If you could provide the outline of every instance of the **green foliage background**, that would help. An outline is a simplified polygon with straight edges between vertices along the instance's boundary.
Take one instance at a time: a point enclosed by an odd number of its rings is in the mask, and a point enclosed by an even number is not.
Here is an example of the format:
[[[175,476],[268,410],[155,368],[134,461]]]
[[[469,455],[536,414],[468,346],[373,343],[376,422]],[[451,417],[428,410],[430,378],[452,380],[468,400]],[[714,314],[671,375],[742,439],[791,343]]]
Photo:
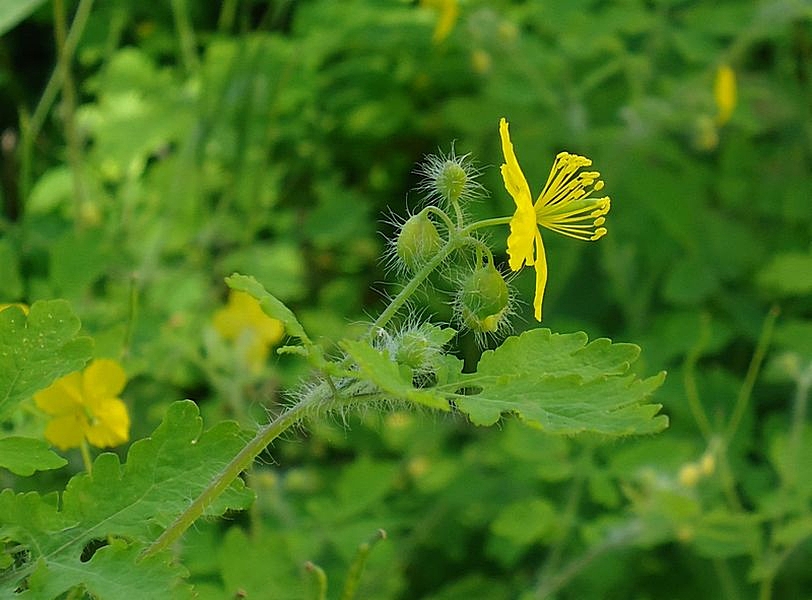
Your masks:
[[[546,237],[550,267],[544,327],[633,342],[643,348],[638,374],[670,372],[657,397],[672,425],[661,434],[609,443],[594,437],[551,437],[506,420],[499,431],[473,427],[459,418],[392,411],[316,421],[303,433],[275,445],[246,477],[257,498],[249,511],[195,525],[178,550],[189,577],[176,588],[203,598],[306,598],[312,577],[302,566],[312,560],[327,572],[332,593],[339,589],[358,545],[383,527],[390,538],[374,545],[360,585],[361,598],[770,598],[804,597],[812,585],[812,438],[806,412],[812,372],[812,10],[803,0],[464,2],[449,37],[431,40],[439,13],[411,2],[366,0],[149,2],[0,2],[0,70],[3,216],[0,220],[0,303],[65,299],[83,325],[47,333],[57,355],[53,378],[90,354],[122,358],[130,379],[124,396],[132,412],[134,441],[154,432],[174,400],[192,398],[209,426],[227,417],[248,428],[267,419],[306,370],[288,356],[275,358],[259,376],[240,364],[210,326],[228,291],[222,279],[235,270],[252,275],[298,314],[306,328],[326,347],[355,332],[382,303],[385,213],[404,214],[416,204],[414,164],[436,148],[474,154],[491,197],[470,207],[480,218],[509,214],[513,207],[499,180],[498,118],[508,117],[523,169],[537,190],[558,150],[591,156],[613,199],[606,238],[593,245]],[[4,488],[58,491],[81,464],[70,452],[68,466],[24,479],[25,469],[1,473]],[[49,101],[48,80],[60,65],[53,35],[61,7],[84,28]],[[717,124],[712,82],[722,63],[736,70],[739,100],[729,123]],[[713,454],[716,468],[692,487],[679,482],[680,468]],[[1,406],[34,391],[4,376]],[[41,430],[44,422],[29,414],[8,425],[14,433]],[[95,560],[116,563],[126,551],[111,544]],[[447,298],[427,297],[426,306],[448,319]],[[515,329],[533,328],[532,310],[523,305]],[[526,300],[533,295],[529,273],[514,280]],[[463,338],[463,356],[469,364],[480,355],[476,345]],[[156,577],[182,578],[184,572],[156,564]],[[9,309],[0,318],[11,329],[22,313]]]

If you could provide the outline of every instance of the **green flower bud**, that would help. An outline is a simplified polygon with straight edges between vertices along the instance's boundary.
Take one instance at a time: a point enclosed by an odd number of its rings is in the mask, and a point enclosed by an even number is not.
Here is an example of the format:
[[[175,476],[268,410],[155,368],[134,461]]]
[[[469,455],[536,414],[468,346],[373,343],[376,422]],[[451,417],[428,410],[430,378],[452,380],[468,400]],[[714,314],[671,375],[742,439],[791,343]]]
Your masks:
[[[430,372],[436,367],[436,362],[442,354],[443,347],[456,333],[453,329],[440,327],[429,323],[423,323],[416,327],[405,328],[394,339],[395,359],[398,363],[406,366],[416,372]]]
[[[462,195],[469,180],[468,174],[457,162],[450,160],[446,160],[440,167],[437,173],[435,184],[439,193],[444,197],[452,201],[457,201]]]
[[[476,333],[495,333],[510,310],[510,293],[505,279],[493,265],[490,264],[475,270],[463,280],[457,298],[457,312],[463,324]]]
[[[419,187],[430,199],[438,200],[442,205],[447,206],[465,202],[474,198],[487,196],[487,192],[477,181],[480,171],[473,164],[468,154],[464,155],[457,155],[453,148],[448,154],[428,155],[419,166],[416,173],[424,178]]]
[[[425,213],[419,213],[409,218],[404,224],[397,239],[395,246],[396,255],[409,270],[416,271],[427,261],[435,255],[442,247],[442,240],[434,224]]]

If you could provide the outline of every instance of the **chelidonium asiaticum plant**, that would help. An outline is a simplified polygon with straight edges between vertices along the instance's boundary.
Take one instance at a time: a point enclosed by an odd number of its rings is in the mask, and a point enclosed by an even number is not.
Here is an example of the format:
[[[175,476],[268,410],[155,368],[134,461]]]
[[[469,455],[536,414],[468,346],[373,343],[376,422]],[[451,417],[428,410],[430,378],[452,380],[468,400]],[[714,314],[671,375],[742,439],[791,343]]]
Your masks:
[[[311,365],[314,378],[292,393],[287,407],[250,440],[146,550],[145,555],[155,554],[175,541],[269,444],[298,422],[333,411],[396,405],[456,413],[478,426],[489,426],[509,415],[548,434],[569,435],[588,433],[609,437],[656,433],[667,426],[667,416],[657,414],[662,406],[649,402],[650,394],[663,383],[664,373],[639,379],[630,369],[640,350],[637,346],[600,339],[587,343],[586,333],[555,334],[541,327],[508,337],[517,299],[494,253],[481,234],[484,229],[509,227],[506,249],[510,271],[532,266],[535,272],[534,316],[539,322],[548,269],[540,226],[578,240],[594,241],[606,234],[605,217],[610,208],[610,198],[594,196],[604,188],[598,172],[585,170],[592,162],[581,156],[560,152],[545,183],[535,202],[514,150],[505,118],[498,125],[504,159],[501,172],[507,192],[515,204],[514,214],[472,222],[467,206],[488,196],[468,155],[430,155],[416,171],[422,178],[419,190],[427,200],[423,209],[397,222],[397,235],[389,244],[386,260],[402,280],[398,290],[360,338],[339,341],[340,355],[330,356],[310,338],[294,313],[252,277],[236,274],[226,279],[231,289],[255,297],[266,314],[283,323],[288,342],[276,352],[299,355]],[[474,372],[463,372],[463,364],[447,345],[464,329],[502,344],[483,353]],[[423,311],[414,310],[414,296],[436,272],[430,290],[448,294],[454,309],[452,324],[437,323]]]

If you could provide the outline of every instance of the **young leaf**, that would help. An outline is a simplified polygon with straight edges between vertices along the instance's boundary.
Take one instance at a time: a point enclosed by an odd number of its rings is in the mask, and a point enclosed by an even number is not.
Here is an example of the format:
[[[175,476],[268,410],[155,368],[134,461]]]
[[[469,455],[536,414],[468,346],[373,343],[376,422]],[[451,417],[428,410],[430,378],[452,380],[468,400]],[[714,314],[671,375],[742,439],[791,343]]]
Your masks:
[[[456,407],[478,425],[493,425],[505,414],[515,413],[523,422],[551,433],[568,434],[591,432],[615,436],[658,432],[667,426],[667,416],[657,415],[662,405],[646,403],[646,398],[663,383],[665,373],[642,380],[626,372],[640,350],[629,344],[613,344],[608,340],[600,339],[588,344],[586,334],[552,334],[548,329],[535,329],[506,341],[499,349],[483,353],[477,372],[464,375],[459,384],[471,394],[455,398]]]
[[[188,506],[218,472],[244,445],[243,433],[234,422],[223,422],[201,434],[202,422],[196,405],[189,400],[171,404],[162,423],[150,437],[135,442],[129,450],[126,463],[121,465],[116,454],[104,453],[95,460],[91,474],[80,474],[71,479],[62,497],[61,508],[53,501],[33,493],[16,495],[9,489],[0,494],[0,537],[14,542],[25,550],[26,562],[0,580],[0,596],[7,597],[32,573],[46,568],[49,572],[49,590],[67,590],[79,583],[89,584],[99,578],[117,579],[121,574],[106,570],[110,561],[82,562],[82,555],[89,545],[113,537],[126,538],[138,552],[157,537],[161,530]],[[228,509],[246,508],[254,497],[239,478],[208,508],[207,514],[219,514]],[[76,571],[82,573],[80,582],[76,578]],[[149,562],[138,562],[146,569]],[[128,548],[127,561],[132,558]]]
[[[400,370],[397,363],[390,359],[383,353],[372,347],[367,342],[346,340],[341,343],[342,348],[349,354],[359,367],[358,379],[366,379],[388,396],[397,399],[404,400],[432,408],[443,410],[449,410],[449,403],[443,395],[431,390],[414,388],[411,381],[406,380]]]
[[[235,273],[226,279],[227,285],[233,290],[245,292],[257,300],[266,314],[282,322],[288,335],[298,338],[305,344],[309,344],[309,339],[304,329],[292,311],[279,300],[268,292],[255,278]]]
[[[81,324],[65,300],[35,301],[27,316],[16,306],[0,311],[0,421],[4,420],[16,409],[19,402],[35,392],[48,386],[57,378],[82,368],[91,357],[92,341],[89,337],[76,337]]]
[[[36,471],[55,469],[67,464],[66,460],[51,450],[46,442],[40,439],[14,436],[0,439],[0,466],[5,468],[18,475],[29,476]]]

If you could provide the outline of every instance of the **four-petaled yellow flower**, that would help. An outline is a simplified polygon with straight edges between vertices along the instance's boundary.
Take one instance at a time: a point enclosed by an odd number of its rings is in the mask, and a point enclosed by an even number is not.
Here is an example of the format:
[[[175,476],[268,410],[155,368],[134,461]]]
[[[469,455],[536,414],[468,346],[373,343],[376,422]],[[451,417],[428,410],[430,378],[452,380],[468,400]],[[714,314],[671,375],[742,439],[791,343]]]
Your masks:
[[[35,404],[52,418],[45,429],[45,439],[62,450],[81,446],[85,439],[94,446],[101,448],[118,446],[129,440],[130,419],[127,407],[118,396],[126,384],[126,373],[116,361],[108,359],[98,359],[93,361],[82,371],[75,372],[61,378],[45,389],[34,395]]]
[[[259,372],[266,361],[270,347],[278,343],[284,337],[285,331],[283,323],[265,314],[257,300],[245,292],[231,291],[226,306],[216,312],[213,318],[213,326],[223,339],[233,341],[252,371]]]
[[[545,250],[537,224],[575,239],[595,241],[607,233],[603,225],[610,208],[610,197],[593,198],[589,196],[594,192],[600,191],[604,185],[598,172],[580,170],[591,165],[591,161],[584,157],[563,152],[558,154],[546,183],[537,200],[533,203],[530,188],[517,160],[509,134],[507,121],[502,117],[499,127],[505,163],[501,167],[504,184],[516,204],[516,210],[510,222],[510,234],[507,241],[510,268],[517,272],[523,265],[534,266],[536,273],[534,304],[535,319],[542,321],[542,301],[547,280],[547,268]]]

